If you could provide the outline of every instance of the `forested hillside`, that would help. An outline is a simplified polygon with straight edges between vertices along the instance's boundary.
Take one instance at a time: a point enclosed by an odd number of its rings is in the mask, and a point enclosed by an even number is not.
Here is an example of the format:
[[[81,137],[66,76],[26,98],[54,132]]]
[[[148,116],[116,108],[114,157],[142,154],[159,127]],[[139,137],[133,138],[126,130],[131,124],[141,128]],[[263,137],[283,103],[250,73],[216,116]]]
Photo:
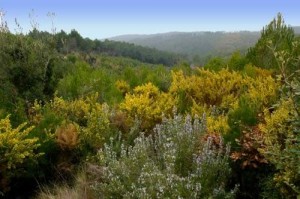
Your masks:
[[[218,56],[223,57],[230,56],[230,54],[238,50],[244,53],[250,47],[254,45],[257,41],[259,37],[260,33],[256,32],[243,31],[241,32],[190,32],[192,33],[177,32],[160,34],[133,36],[128,35],[118,37],[110,38],[112,40],[119,41],[123,41],[136,44],[137,45],[152,47],[160,50],[172,52],[187,55],[191,61],[194,61],[195,63],[202,64],[206,62],[210,57],[214,57]]]
[[[52,39],[56,49],[59,53],[64,54],[75,53],[73,52],[81,53],[86,55],[99,54],[104,54],[112,56],[119,56],[126,57],[138,60],[143,62],[155,64],[162,64],[166,66],[171,66],[185,59],[182,55],[169,52],[160,51],[153,48],[139,46],[132,44],[123,42],[111,41],[107,40],[103,41],[97,40],[92,40],[88,38],[84,38],[75,30],[73,30],[69,33],[64,32],[63,30],[60,32],[55,34],[54,36],[47,32],[38,31],[37,29],[33,29],[28,35],[34,39],[38,39],[47,40]],[[89,58],[93,59],[92,57]]]
[[[83,39],[77,31],[53,33],[44,32],[34,29],[27,34],[10,32],[3,17],[0,27],[0,197],[7,198],[165,198],[257,198],[292,199],[300,197],[300,74],[300,39],[291,28],[286,25],[279,13],[276,18],[264,27],[256,43],[244,53],[235,52],[225,58],[217,57],[208,60],[204,66],[190,65],[181,56],[125,43]],[[237,39],[235,34],[231,40]]]
[[[111,38],[109,39],[116,41],[123,41],[136,44],[137,45],[145,46],[165,51],[170,52],[186,55],[194,64],[203,64],[207,62],[210,58],[215,57],[226,57],[230,56],[233,52],[238,51],[246,53],[247,49],[251,47],[256,43],[260,36],[260,32],[249,31],[225,32],[219,31],[221,32],[175,32],[158,34],[146,35],[123,35]],[[300,30],[298,26],[293,27],[295,34],[300,34]]]

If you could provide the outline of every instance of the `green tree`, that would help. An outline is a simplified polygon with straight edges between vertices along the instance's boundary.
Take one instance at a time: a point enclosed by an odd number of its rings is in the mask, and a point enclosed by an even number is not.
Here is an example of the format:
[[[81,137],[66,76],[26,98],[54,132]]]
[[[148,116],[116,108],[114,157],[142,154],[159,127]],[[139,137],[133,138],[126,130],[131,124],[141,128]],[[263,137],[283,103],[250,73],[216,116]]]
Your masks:
[[[231,57],[228,62],[228,67],[233,70],[243,70],[245,66],[247,63],[247,62],[246,58],[242,55],[241,54],[239,51],[234,52],[231,56]]]
[[[212,70],[215,71],[219,71],[223,68],[225,67],[225,62],[222,58],[218,57],[213,57],[215,58],[211,58],[204,67],[206,69]]]
[[[247,57],[250,62],[256,66],[268,69],[275,69],[273,68],[279,69],[276,59],[274,56],[274,52],[285,51],[289,54],[293,49],[295,38],[294,30],[286,25],[282,16],[279,12],[277,18],[272,20],[261,32],[261,37],[253,48],[250,48],[247,54]],[[292,70],[294,69],[290,64],[288,69]],[[297,56],[296,54],[292,56]]]

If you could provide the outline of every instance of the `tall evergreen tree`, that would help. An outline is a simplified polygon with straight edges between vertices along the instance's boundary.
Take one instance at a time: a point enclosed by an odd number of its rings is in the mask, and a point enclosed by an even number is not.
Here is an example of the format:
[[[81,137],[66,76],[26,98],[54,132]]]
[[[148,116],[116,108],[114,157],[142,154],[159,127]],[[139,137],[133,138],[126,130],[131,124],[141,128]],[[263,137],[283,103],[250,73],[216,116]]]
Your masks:
[[[264,27],[261,33],[261,37],[258,41],[254,47],[250,48],[247,54],[247,57],[250,62],[256,66],[268,69],[278,69],[278,64],[275,57],[277,51],[278,52],[284,51],[287,53],[292,54],[293,48],[293,44],[295,40],[295,36],[293,28],[286,25],[282,16],[279,12],[276,19],[275,17],[268,25]],[[289,69],[294,68],[290,64]]]

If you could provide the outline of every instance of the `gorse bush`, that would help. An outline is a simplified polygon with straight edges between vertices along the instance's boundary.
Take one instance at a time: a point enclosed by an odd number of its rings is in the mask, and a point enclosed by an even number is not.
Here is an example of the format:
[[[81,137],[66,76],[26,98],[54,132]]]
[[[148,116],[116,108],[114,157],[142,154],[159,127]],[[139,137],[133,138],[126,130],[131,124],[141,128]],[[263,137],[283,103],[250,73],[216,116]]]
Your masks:
[[[5,118],[0,120],[0,193],[7,191],[9,183],[10,178],[16,177],[21,170],[24,169],[26,164],[33,161],[36,161],[38,157],[43,154],[36,153],[36,151],[39,146],[38,142],[38,138],[30,138],[29,134],[34,127],[25,128],[26,123],[20,124],[17,128],[13,128],[8,117]]]
[[[299,197],[300,191],[300,168],[299,163],[300,155],[299,151],[300,147],[299,137],[300,127],[299,113],[300,107],[300,92],[300,85],[299,80],[296,78],[289,83],[290,88],[285,98],[278,102],[275,107],[275,110],[271,113],[267,110],[264,111],[264,122],[259,126],[264,135],[264,141],[265,147],[260,149],[261,153],[265,156],[267,160],[275,166],[278,171],[275,173],[274,180],[276,186],[280,188],[282,195],[287,198]]]
[[[133,146],[127,147],[123,144],[120,152],[115,151],[113,143],[105,145],[104,149],[99,152],[96,157],[97,161],[94,164],[98,166],[97,172],[90,172],[91,178],[100,177],[92,185],[93,190],[97,193],[98,197],[107,198],[208,198],[234,198],[234,191],[226,191],[225,187],[230,170],[228,160],[229,147],[224,147],[221,142],[218,149],[213,146],[210,138],[205,142],[200,142],[202,136],[205,130],[205,122],[196,119],[193,123],[190,117],[175,116],[174,119],[164,119],[162,124],[155,127],[153,135],[147,137],[143,134],[136,138]]]
[[[48,104],[53,112],[59,117],[63,117],[65,121],[70,121],[75,123],[79,126],[78,135],[78,144],[83,148],[97,149],[103,146],[105,139],[109,137],[110,129],[110,124],[109,117],[110,119],[109,109],[108,105],[99,103],[99,97],[98,93],[94,93],[88,97],[76,99],[77,100],[65,100],[60,97],[54,97],[53,101]]]
[[[161,121],[163,114],[168,115],[172,114],[173,107],[176,105],[176,101],[169,93],[160,92],[158,88],[151,83],[144,84],[146,85],[139,86],[134,89],[132,94],[126,94],[125,99],[120,105],[120,109],[127,113],[129,118],[133,121],[136,116],[142,122],[141,127],[144,130],[149,130],[153,128],[155,124]]]

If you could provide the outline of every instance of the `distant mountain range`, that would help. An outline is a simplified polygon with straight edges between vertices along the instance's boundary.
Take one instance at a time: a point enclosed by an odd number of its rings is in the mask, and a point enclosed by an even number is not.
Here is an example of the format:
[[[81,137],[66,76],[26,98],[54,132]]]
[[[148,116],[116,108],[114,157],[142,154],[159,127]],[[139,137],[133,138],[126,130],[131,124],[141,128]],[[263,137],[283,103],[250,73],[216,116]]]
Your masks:
[[[172,52],[182,54],[187,56],[191,60],[202,63],[210,57],[216,56],[220,56],[224,57],[228,56],[233,52],[238,50],[245,53],[247,49],[252,46],[256,43],[260,36],[260,31],[252,31],[224,32],[218,31],[220,32],[173,32],[156,34],[144,35],[123,35],[115,37],[109,38],[109,40],[128,42],[133,44],[155,48],[159,50]],[[296,34],[300,34],[300,26],[294,27],[294,29]]]

